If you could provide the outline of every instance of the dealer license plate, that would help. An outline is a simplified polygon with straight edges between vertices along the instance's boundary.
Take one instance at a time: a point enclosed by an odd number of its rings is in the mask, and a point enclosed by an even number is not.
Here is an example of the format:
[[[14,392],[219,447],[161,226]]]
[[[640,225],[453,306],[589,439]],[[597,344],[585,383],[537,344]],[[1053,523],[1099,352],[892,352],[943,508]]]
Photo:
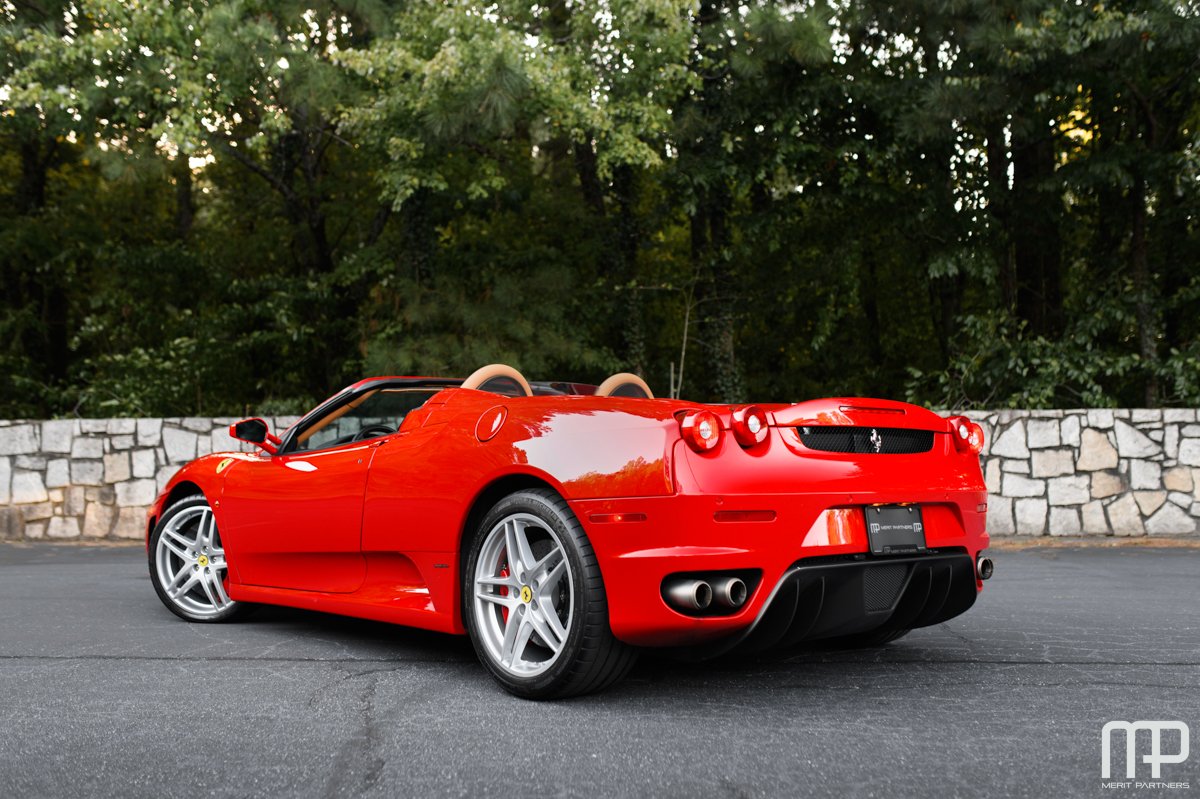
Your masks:
[[[872,554],[895,554],[921,552],[926,550],[925,535],[920,507],[915,505],[891,505],[889,506],[869,506],[865,508],[867,530]]]

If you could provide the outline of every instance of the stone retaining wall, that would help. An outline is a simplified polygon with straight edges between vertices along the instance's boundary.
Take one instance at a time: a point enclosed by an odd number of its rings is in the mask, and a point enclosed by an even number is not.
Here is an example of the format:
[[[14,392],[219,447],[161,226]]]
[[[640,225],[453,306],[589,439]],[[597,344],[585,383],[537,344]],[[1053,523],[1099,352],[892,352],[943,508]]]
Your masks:
[[[989,491],[988,529],[994,535],[1183,535],[1197,532],[1200,519],[1200,424],[1194,409],[1138,410],[999,411],[966,414],[985,427],[984,471]],[[145,509],[180,466],[198,455],[230,449],[251,449],[229,438],[227,430],[233,419],[172,418],[164,419],[88,419],[37,421],[0,421],[0,539],[138,539],[144,535]],[[268,419],[274,431],[286,429],[295,417]]]
[[[253,449],[230,438],[227,430],[233,419],[191,418],[141,419],[124,418],[35,421],[0,421],[0,539],[140,539],[145,533],[146,510],[161,489],[182,465],[198,456],[216,451]],[[272,430],[282,430],[296,421],[294,417],[271,419]]]
[[[988,529],[993,535],[1184,535],[1196,532],[1200,518],[1200,426],[1195,409],[1093,409],[1089,410],[981,412],[966,414],[985,428],[984,471],[989,490]]]

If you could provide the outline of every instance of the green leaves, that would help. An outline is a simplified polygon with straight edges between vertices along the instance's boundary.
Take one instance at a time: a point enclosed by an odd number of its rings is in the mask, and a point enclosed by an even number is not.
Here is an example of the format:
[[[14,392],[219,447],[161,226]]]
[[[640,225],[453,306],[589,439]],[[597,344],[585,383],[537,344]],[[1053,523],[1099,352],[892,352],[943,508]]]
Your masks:
[[[1200,226],[1200,84],[1195,83],[1200,22],[1190,5],[1151,0],[1120,4],[859,2],[832,5],[635,0],[520,2],[337,0],[79,0],[3,6],[0,25],[0,367],[12,377],[0,395],[0,414],[244,412],[249,404],[294,411],[365,372],[468,373],[481,363],[507,359],[536,377],[602,378],[615,369],[639,369],[657,389],[682,372],[685,397],[789,401],[819,394],[882,394],[953,406],[1200,403]]]

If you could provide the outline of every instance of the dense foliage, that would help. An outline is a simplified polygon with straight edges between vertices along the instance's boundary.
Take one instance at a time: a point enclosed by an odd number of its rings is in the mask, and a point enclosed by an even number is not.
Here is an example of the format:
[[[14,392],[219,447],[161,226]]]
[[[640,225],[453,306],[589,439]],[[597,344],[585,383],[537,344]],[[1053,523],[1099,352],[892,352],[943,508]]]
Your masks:
[[[1200,10],[1173,0],[938,0],[775,3],[762,0],[556,0],[482,3],[424,0],[1,0],[0,46],[0,416],[293,412],[365,373],[465,374],[487,361],[511,362],[532,377],[599,380],[617,369],[642,372],[657,391],[699,399],[785,401],[832,393],[895,396],[941,406],[1200,405]]]

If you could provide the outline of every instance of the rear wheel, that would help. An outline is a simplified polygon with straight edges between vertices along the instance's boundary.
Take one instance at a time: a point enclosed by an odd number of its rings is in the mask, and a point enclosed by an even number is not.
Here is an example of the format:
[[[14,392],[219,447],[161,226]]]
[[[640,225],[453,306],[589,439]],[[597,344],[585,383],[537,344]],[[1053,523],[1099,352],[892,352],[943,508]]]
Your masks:
[[[228,565],[212,510],[204,496],[196,494],[177,501],[166,509],[151,535],[148,554],[150,573],[155,590],[162,602],[177,615],[192,622],[217,622],[229,620],[241,614],[245,606],[230,599],[227,592],[227,575]]]
[[[520,697],[542,699],[565,697],[604,689],[625,675],[636,659],[636,650],[616,640],[609,626],[606,596],[596,559],[583,529],[563,499],[550,490],[525,490],[506,497],[491,510],[477,529],[466,564],[463,582],[463,606],[467,630],[480,659],[502,686]]]

